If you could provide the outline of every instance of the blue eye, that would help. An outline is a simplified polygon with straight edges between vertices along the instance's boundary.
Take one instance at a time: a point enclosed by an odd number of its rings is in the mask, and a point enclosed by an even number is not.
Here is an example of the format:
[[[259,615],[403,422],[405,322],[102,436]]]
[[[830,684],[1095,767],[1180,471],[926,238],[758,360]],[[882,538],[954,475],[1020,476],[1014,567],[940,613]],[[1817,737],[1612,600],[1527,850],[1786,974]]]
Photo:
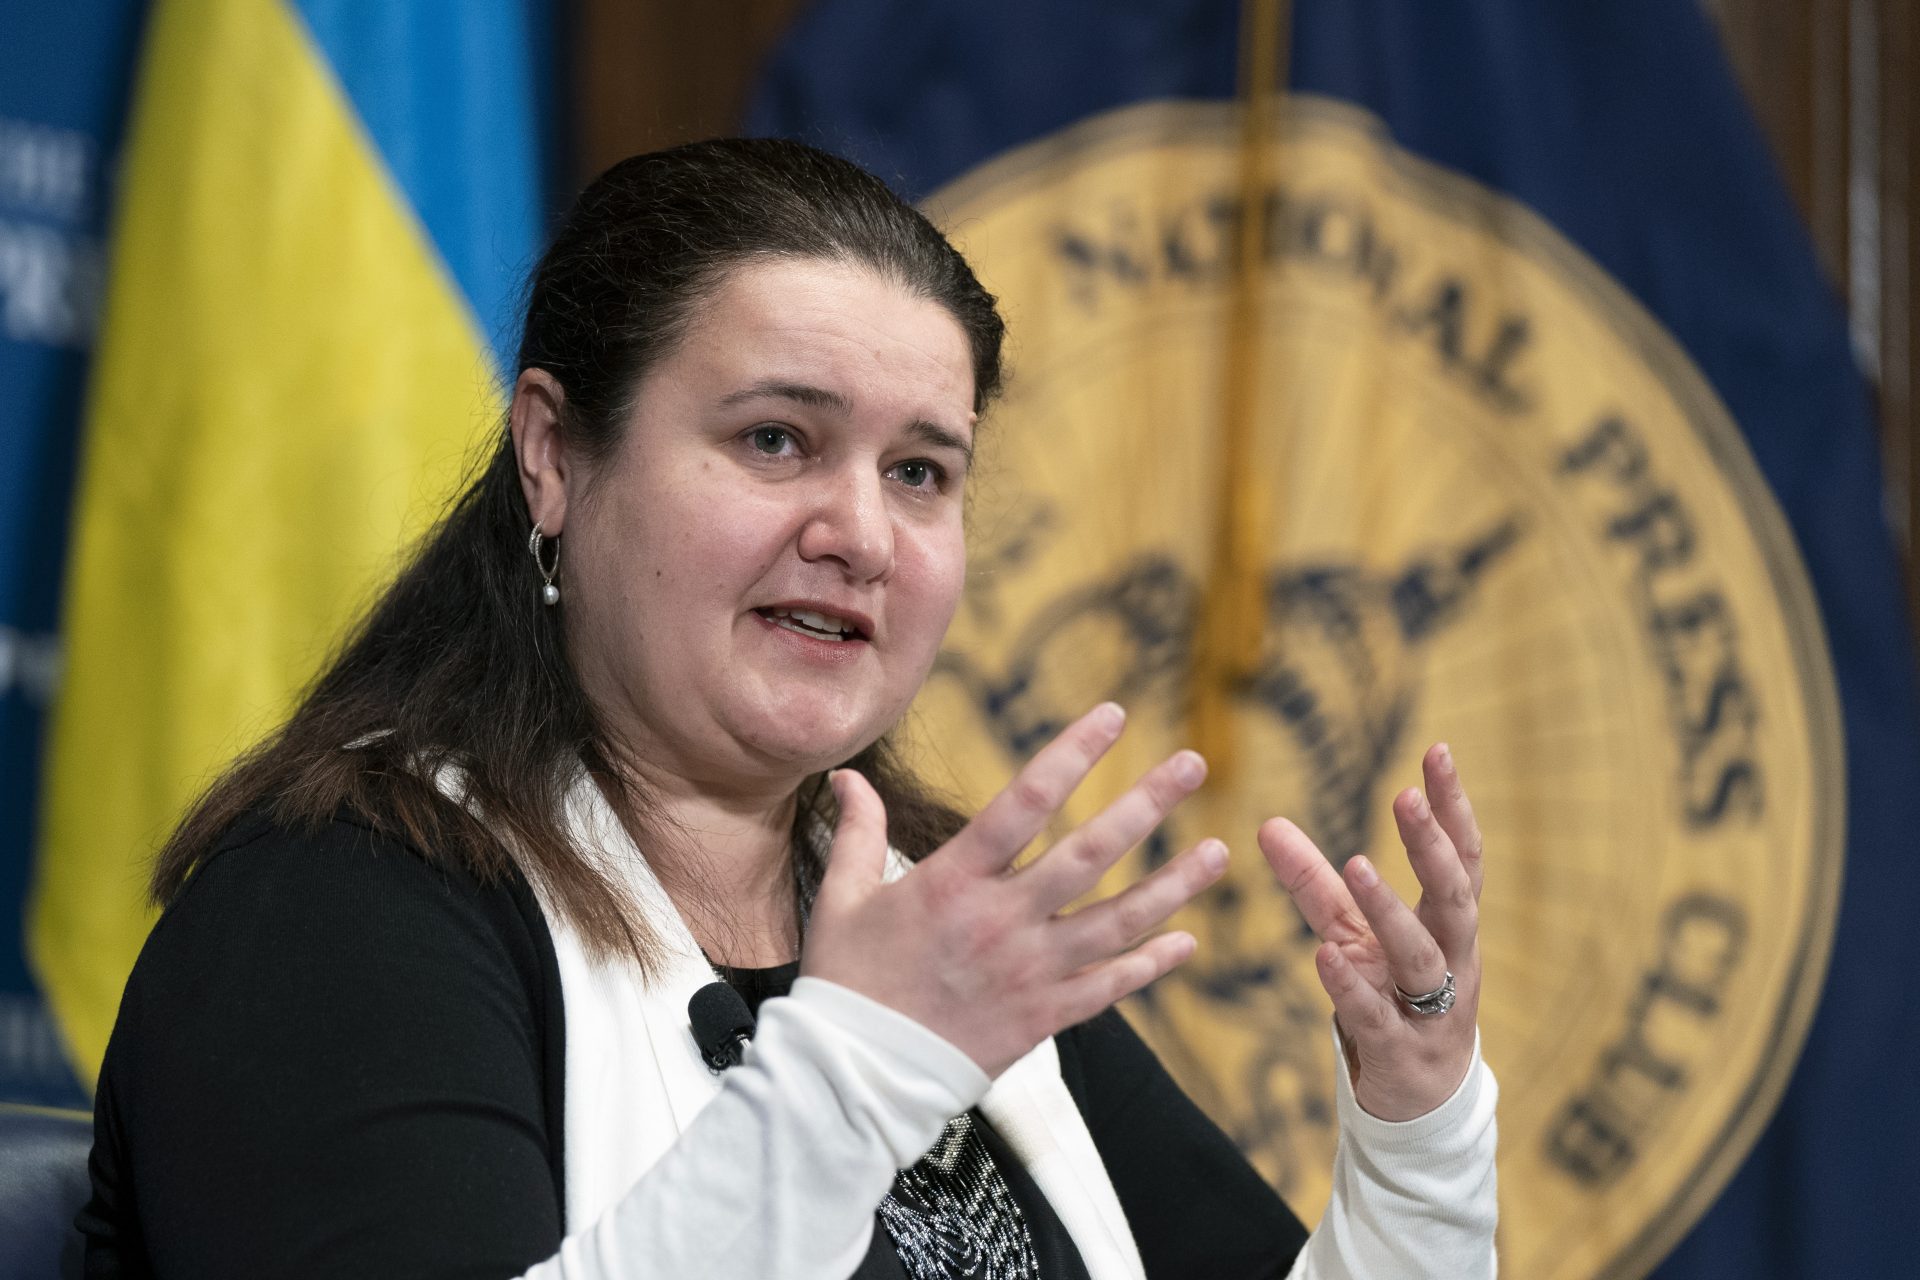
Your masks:
[[[771,456],[777,456],[787,452],[789,446],[795,443],[793,433],[784,427],[764,425],[755,428],[751,431],[749,439],[752,446],[757,452]]]

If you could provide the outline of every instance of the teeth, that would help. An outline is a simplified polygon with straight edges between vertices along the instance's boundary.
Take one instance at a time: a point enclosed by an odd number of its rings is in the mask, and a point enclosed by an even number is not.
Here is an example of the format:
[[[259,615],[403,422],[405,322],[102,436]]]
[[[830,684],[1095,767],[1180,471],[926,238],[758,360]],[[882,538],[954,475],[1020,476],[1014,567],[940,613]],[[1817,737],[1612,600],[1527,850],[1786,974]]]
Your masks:
[[[814,612],[801,610],[783,611],[796,621],[814,629],[832,632],[844,632],[850,629],[842,619]]]
[[[764,611],[775,620],[795,622],[809,634],[840,639],[848,639],[856,628],[843,619],[807,610],[771,609]]]

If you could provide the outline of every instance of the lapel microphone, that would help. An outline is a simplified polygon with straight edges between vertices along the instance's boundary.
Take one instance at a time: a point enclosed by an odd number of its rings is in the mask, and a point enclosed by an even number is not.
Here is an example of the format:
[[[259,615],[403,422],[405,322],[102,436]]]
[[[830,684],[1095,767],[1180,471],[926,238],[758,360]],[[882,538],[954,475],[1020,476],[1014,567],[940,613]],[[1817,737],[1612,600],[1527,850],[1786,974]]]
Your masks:
[[[712,1072],[718,1074],[742,1061],[745,1046],[755,1030],[756,1019],[738,992],[726,982],[715,981],[699,989],[690,999],[688,1011],[692,1034],[702,1058]]]

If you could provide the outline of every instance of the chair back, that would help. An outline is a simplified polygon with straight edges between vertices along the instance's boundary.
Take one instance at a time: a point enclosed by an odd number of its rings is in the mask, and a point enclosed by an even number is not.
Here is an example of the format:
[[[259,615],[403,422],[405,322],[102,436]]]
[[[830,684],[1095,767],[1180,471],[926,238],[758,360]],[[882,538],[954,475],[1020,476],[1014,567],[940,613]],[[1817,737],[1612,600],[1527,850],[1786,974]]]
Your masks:
[[[92,1118],[87,1112],[0,1102],[0,1280],[44,1280],[81,1276],[83,1241],[73,1222],[90,1195],[87,1163],[93,1137]]]

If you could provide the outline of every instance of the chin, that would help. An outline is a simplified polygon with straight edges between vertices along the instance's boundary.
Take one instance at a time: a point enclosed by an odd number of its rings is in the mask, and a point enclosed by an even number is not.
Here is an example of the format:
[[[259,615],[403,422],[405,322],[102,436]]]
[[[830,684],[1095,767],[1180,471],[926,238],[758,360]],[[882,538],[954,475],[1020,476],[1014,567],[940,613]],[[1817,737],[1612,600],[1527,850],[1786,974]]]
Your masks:
[[[756,755],[795,774],[796,779],[841,765],[880,738],[898,716],[877,723],[872,719],[830,715],[815,707],[810,714],[800,710],[780,717],[775,724],[761,725],[759,731],[742,735],[742,739]]]

